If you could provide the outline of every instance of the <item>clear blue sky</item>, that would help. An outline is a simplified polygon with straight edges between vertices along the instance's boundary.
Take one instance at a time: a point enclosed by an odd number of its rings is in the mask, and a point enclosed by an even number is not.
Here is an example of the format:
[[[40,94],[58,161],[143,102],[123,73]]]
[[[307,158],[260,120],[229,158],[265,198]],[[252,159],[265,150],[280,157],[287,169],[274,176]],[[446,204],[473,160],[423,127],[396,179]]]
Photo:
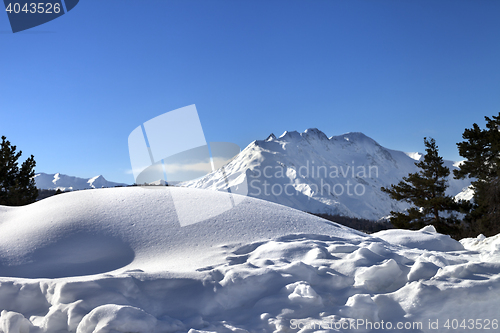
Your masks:
[[[406,151],[424,151],[423,136],[434,136],[445,159],[459,160],[456,146],[464,129],[476,122],[483,126],[483,117],[500,113],[500,0],[415,0],[411,1],[387,0],[237,0],[83,0],[69,13],[53,21],[24,32],[12,34],[6,13],[0,14],[0,132],[26,153],[35,155],[38,172],[61,173],[88,178],[102,173],[108,180],[133,183],[127,144],[128,135],[138,125],[162,113],[195,103],[208,141],[230,141],[244,147],[255,139],[264,139],[272,132],[279,135],[286,130],[302,130],[315,126],[330,136],[352,131],[364,132],[385,147]]]

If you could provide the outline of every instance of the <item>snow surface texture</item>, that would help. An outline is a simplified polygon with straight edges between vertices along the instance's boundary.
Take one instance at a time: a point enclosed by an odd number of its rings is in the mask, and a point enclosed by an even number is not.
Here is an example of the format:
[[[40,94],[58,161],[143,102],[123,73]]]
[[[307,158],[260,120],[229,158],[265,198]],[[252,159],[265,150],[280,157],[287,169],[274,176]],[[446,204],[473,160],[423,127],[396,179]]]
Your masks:
[[[248,196],[254,197],[277,203],[300,210],[315,213],[324,213],[376,220],[386,217],[393,211],[403,211],[408,208],[409,204],[390,199],[389,195],[381,191],[381,187],[388,187],[401,181],[404,176],[419,171],[414,163],[424,155],[417,153],[406,153],[385,148],[372,139],[361,133],[349,133],[328,138],[323,132],[313,128],[301,133],[295,131],[283,133],[278,139],[272,134],[265,140],[258,140],[251,143],[225,167],[225,173],[218,170],[198,180],[183,183],[182,186],[206,189],[223,190],[227,188],[226,179],[231,187],[244,182],[248,184]],[[451,172],[447,194],[455,196],[470,185],[470,180],[455,180]],[[449,170],[457,169],[457,163],[450,161],[444,161]]]
[[[453,332],[442,327],[447,319],[497,319],[500,302],[500,237],[464,239],[460,243],[437,233],[431,226],[418,231],[384,231],[370,236],[293,209],[248,197],[233,209],[203,222],[180,228],[176,217],[172,194],[200,214],[224,200],[225,193],[182,188],[131,187],[75,192],[54,196],[24,207],[0,207],[0,327],[0,333],[43,332],[111,333],[190,332],[370,332],[365,323],[410,323],[414,328],[397,332]],[[440,330],[429,329],[429,321],[439,320]],[[352,329],[352,322],[363,324]],[[466,332],[484,332],[472,329]]]
[[[78,190],[100,188],[107,187],[124,186],[128,186],[127,184],[111,182],[106,180],[102,175],[87,179],[65,175],[59,173],[53,174],[39,173],[35,175],[35,179],[36,187],[40,189],[52,189],[56,190],[59,189],[64,191],[67,190]]]

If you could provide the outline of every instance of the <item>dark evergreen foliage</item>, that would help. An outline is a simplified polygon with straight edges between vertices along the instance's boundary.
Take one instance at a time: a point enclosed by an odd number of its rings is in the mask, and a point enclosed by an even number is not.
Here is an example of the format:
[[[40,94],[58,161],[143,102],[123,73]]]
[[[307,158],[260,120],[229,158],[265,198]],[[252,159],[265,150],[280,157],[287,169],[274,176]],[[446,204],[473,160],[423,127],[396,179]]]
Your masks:
[[[37,198],[38,194],[38,190],[35,185],[34,174],[35,176],[34,168],[36,164],[33,154],[19,166],[18,161],[22,154],[22,151],[16,152],[16,146],[12,146],[5,136],[2,136],[2,140],[0,148],[0,205],[15,206],[25,205],[34,202]]]
[[[351,217],[336,215],[322,214],[318,213],[312,214],[311,214],[343,225],[366,233],[372,233],[377,232],[383,230],[392,229],[393,227],[390,222],[383,222],[372,220],[355,218]]]
[[[67,192],[60,189],[55,190],[53,189],[40,189],[39,188],[38,193],[37,201],[59,194]]]
[[[465,141],[458,143],[459,154],[466,159],[458,170],[454,171],[455,178],[461,178],[470,177],[475,179],[472,183],[474,194],[472,206],[465,219],[469,223],[471,234],[475,236],[481,233],[487,236],[492,236],[500,233],[500,123],[500,112],[499,115],[491,118],[485,117],[486,123],[486,129],[481,129],[477,124],[473,124],[473,127],[465,130],[462,136]]]
[[[434,139],[430,139],[424,138],[424,143],[426,147],[426,153],[424,158],[420,161],[414,164],[422,170],[416,173],[412,173],[405,177],[397,185],[393,185],[389,188],[380,188],[385,192],[389,194],[391,198],[400,201],[405,201],[409,203],[413,206],[404,213],[392,211],[390,221],[395,227],[416,230],[430,224],[434,225],[438,232],[453,235],[459,234],[460,230],[460,222],[453,214],[461,209],[467,203],[458,203],[454,201],[454,198],[445,194],[447,186],[447,178],[451,171],[443,165],[443,160],[438,153],[438,148]],[[443,216],[442,212],[448,212],[448,217]]]

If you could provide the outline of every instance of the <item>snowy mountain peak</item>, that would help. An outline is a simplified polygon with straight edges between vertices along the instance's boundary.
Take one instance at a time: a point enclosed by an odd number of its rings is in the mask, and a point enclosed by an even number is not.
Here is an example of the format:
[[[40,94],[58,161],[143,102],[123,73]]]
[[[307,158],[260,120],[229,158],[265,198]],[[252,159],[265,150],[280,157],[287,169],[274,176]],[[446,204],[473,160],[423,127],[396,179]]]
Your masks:
[[[269,137],[265,140],[256,140],[247,147],[225,167],[225,174],[217,171],[197,180],[183,184],[183,186],[207,189],[226,190],[229,182],[229,186],[239,186],[245,179],[248,190],[248,196],[255,197],[312,213],[325,213],[377,220],[386,216],[392,211],[403,211],[409,207],[407,203],[394,201],[385,193],[381,191],[381,187],[388,187],[392,184],[396,184],[405,176],[418,171],[415,160],[416,155],[410,156],[406,153],[385,148],[371,138],[360,132],[351,132],[329,138],[318,129],[311,128],[301,133],[294,131],[286,131],[278,138]],[[455,180],[451,175],[447,193],[454,196],[470,184],[469,180]],[[454,161],[444,161],[446,166],[453,170]]]
[[[304,138],[317,138],[321,140],[329,140],[325,133],[316,128],[310,128],[308,129],[307,129],[300,135]]]
[[[276,136],[272,133],[264,140],[267,142],[272,141],[276,139]]]
[[[102,175],[98,175],[98,176],[91,178],[90,178],[88,182],[91,183],[98,180],[105,180],[105,179]]]
[[[300,133],[296,131],[286,131],[278,138],[287,141],[298,140],[302,139],[302,137]]]
[[[89,184],[91,188],[96,188],[107,187],[108,183],[106,179],[101,175],[94,177],[89,179],[87,183]]]
[[[336,144],[339,141],[345,141],[359,145],[369,145],[380,146],[376,141],[371,138],[360,132],[350,132],[337,136],[333,136],[328,138],[326,134],[320,130],[316,128],[307,128],[304,132],[300,133],[296,131],[285,131],[281,136],[277,138],[272,134],[267,137],[264,141],[266,142],[273,141],[298,142],[304,140],[308,141],[318,139],[318,140],[331,141]]]
[[[309,128],[304,131],[305,132],[300,133],[296,131],[285,131],[278,139],[282,141],[284,140],[285,141],[300,140],[308,138],[318,138],[324,140],[328,140],[328,138],[325,133],[316,128]],[[273,134],[274,139],[276,139]],[[271,137],[271,135],[267,138]]]
[[[345,141],[359,145],[371,145],[380,146],[375,140],[369,137],[363,133],[361,132],[350,132],[337,136],[333,136],[329,139],[335,141]]]

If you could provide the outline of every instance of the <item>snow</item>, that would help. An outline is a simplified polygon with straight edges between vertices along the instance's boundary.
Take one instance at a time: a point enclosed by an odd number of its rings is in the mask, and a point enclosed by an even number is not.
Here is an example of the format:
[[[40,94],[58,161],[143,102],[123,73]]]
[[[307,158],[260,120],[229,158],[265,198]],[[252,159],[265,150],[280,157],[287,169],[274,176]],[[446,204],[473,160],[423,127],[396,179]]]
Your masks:
[[[473,186],[471,185],[461,189],[463,190],[454,196],[456,197],[454,197],[456,201],[460,200],[464,200],[469,201],[473,200],[474,192]]]
[[[59,189],[64,191],[67,190],[77,190],[97,188],[107,187],[122,186],[127,186],[127,184],[119,183],[112,182],[108,181],[101,175],[87,179],[71,176],[66,175],[58,173],[54,174],[38,173],[34,176],[35,179],[36,187],[40,189],[52,189],[56,190]]]
[[[319,325],[339,328],[325,329],[320,332],[371,332],[368,323],[422,323],[422,327],[409,332],[433,332],[428,323],[438,320],[441,330],[447,319],[497,319],[500,296],[500,235],[488,238],[483,236],[458,242],[438,233],[430,226],[417,231],[391,230],[368,235],[290,208],[253,198],[241,197],[236,207],[198,223],[181,227],[176,215],[174,198],[190,206],[197,219],[211,209],[217,210],[230,194],[186,188],[152,186],[89,190],[62,194],[22,207],[0,207],[0,332],[44,332],[109,333],[124,332],[315,332]]]
[[[463,245],[459,242],[446,235],[438,234],[433,226],[427,226],[418,231],[394,229],[381,231],[373,234],[374,238],[375,236],[393,244],[397,244],[412,248],[425,249],[432,251],[440,251],[444,252],[449,251],[455,251],[464,250]]]
[[[420,160],[423,155],[424,154],[422,154],[418,152],[406,152],[405,154],[416,161],[420,161]],[[456,165],[454,164],[453,164],[454,166]]]
[[[153,332],[158,322],[156,318],[138,308],[127,306],[123,306],[111,304],[106,304],[93,309],[90,313],[83,318],[77,329],[77,333],[81,333],[108,332],[112,331],[117,332]]]
[[[409,208],[409,203],[392,200],[387,193],[381,192],[381,187],[388,187],[401,181],[404,176],[419,171],[414,162],[422,156],[417,153],[406,153],[389,149],[381,146],[376,141],[360,132],[352,132],[328,138],[324,133],[314,127],[301,133],[294,131],[285,131],[278,139],[272,134],[264,140],[257,140],[251,143],[225,167],[223,173],[220,169],[202,178],[181,184],[181,186],[204,189],[226,190],[228,186],[238,186],[246,183],[248,196],[273,202],[307,212],[349,216],[373,220],[379,220],[389,215],[391,211],[403,211]],[[455,180],[452,172],[448,179],[449,183],[447,194],[455,196],[471,183],[469,179]],[[443,161],[450,170],[456,169],[454,161]]]

